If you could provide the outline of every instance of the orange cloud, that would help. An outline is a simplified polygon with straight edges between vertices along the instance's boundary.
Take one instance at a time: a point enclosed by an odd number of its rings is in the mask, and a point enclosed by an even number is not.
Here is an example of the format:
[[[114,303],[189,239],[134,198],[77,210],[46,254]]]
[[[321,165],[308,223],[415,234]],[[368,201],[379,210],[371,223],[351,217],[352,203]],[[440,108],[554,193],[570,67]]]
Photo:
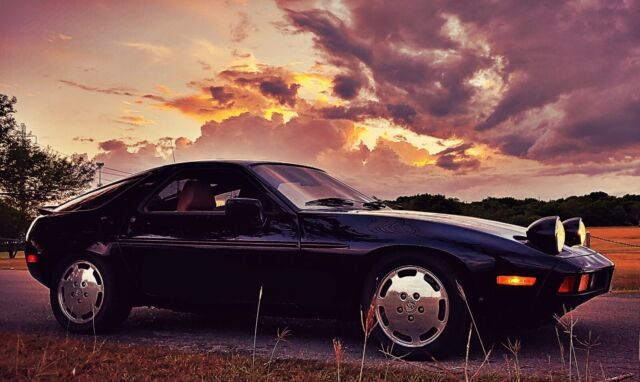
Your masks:
[[[123,124],[130,125],[136,127],[151,125],[156,124],[156,122],[141,115],[132,115],[128,114],[119,117],[116,122]]]
[[[427,149],[420,148],[405,140],[394,141],[383,137],[379,137],[376,143],[376,147],[387,147],[392,150],[397,154],[400,161],[406,164],[421,166],[435,163],[435,156],[431,155]]]

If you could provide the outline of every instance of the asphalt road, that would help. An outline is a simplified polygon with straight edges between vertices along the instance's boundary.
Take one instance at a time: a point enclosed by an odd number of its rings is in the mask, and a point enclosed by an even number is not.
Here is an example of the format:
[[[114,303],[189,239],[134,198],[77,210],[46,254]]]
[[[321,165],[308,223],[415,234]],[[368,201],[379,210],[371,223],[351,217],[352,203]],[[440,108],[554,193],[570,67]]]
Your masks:
[[[131,344],[160,345],[183,350],[207,352],[250,352],[253,345],[253,318],[224,320],[151,308],[136,308],[120,331],[103,339]],[[572,313],[576,322],[575,331],[578,338],[585,338],[590,331],[599,343],[592,351],[592,367],[600,376],[603,369],[607,376],[633,372],[640,381],[640,294],[615,293],[599,297],[583,305]],[[267,358],[273,346],[277,329],[287,327],[293,332],[288,341],[279,346],[278,357],[322,360],[333,361],[332,339],[339,336],[346,346],[346,360],[358,361],[362,345],[361,332],[357,323],[347,323],[328,320],[303,320],[268,318],[260,318],[257,351]],[[65,335],[56,322],[50,310],[48,299],[48,290],[33,280],[26,271],[0,271],[0,330]],[[522,349],[519,355],[519,361],[523,369],[540,374],[546,374],[550,370],[562,370],[562,364],[556,332],[551,326],[539,329],[523,331],[510,335],[511,339],[516,337],[520,340]],[[504,355],[509,353],[502,344],[507,342],[505,337],[485,338],[487,348],[493,346],[491,369],[505,369]],[[367,362],[383,363],[388,361],[374,346],[369,346]],[[471,363],[477,366],[483,358],[478,342],[472,344]],[[443,364],[453,369],[461,367],[464,361],[462,356],[448,358]],[[585,351],[580,349],[577,353],[578,363],[584,368]],[[87,336],[76,336],[81,339]]]

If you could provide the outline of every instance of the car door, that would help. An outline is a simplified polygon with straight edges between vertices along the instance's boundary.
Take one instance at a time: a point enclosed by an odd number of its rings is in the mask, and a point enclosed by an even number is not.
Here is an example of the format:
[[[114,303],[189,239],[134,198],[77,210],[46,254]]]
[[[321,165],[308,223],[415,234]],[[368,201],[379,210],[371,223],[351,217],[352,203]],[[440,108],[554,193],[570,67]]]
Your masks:
[[[277,278],[279,265],[285,264],[299,252],[295,216],[286,211],[240,166],[227,166],[209,164],[176,171],[167,181],[160,184],[142,204],[130,221],[120,240],[120,246],[126,262],[140,287],[147,295],[171,302],[197,304],[222,303],[244,303],[256,301],[260,287]],[[225,216],[225,203],[228,198],[246,197],[260,199],[264,209],[265,221],[264,226],[229,229]]]

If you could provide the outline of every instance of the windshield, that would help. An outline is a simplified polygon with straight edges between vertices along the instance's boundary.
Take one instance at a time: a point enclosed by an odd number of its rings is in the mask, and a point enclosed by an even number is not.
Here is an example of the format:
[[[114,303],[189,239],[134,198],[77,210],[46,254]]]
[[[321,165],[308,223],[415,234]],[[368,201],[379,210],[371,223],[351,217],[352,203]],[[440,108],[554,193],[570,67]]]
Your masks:
[[[351,206],[356,202],[361,204],[368,203],[375,203],[375,200],[367,196],[330,176],[322,170],[298,166],[274,164],[260,164],[252,167],[256,173],[269,184],[276,189],[300,209],[341,205],[342,206]],[[313,203],[322,200],[330,203]],[[335,203],[343,199],[345,203]]]

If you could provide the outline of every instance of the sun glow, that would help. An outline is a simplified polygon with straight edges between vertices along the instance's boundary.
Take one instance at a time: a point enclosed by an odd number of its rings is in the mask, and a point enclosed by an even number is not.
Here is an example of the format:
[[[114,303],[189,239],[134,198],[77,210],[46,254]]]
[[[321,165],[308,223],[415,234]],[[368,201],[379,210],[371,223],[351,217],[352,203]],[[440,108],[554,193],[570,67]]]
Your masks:
[[[329,96],[332,85],[332,80],[330,77],[317,73],[296,73],[293,79],[295,83],[302,85],[298,92],[301,97],[308,100],[314,100],[325,103],[331,102]]]
[[[282,117],[285,123],[292,119],[293,117],[297,117],[298,113],[292,110],[278,107],[277,106],[273,106],[263,110],[265,119],[273,120],[273,114],[280,114]]]

